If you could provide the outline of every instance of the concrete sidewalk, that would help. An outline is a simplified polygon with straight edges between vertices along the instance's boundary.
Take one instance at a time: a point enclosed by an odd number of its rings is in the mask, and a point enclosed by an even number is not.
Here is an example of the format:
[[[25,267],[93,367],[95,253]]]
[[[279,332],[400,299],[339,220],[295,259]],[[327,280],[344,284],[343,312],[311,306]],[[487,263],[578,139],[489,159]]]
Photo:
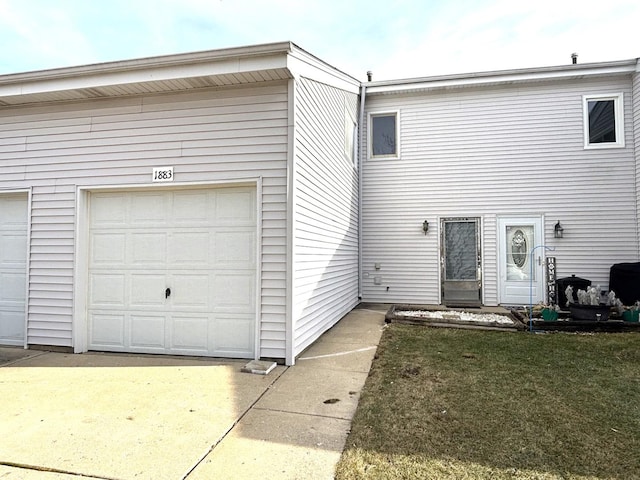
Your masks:
[[[0,479],[20,479],[67,480],[80,478],[117,479],[331,479],[343,448],[353,415],[382,331],[385,309],[354,309],[300,357],[294,367],[279,366],[266,376],[240,373],[245,361],[177,357],[94,354],[78,355],[0,348],[0,416]]]

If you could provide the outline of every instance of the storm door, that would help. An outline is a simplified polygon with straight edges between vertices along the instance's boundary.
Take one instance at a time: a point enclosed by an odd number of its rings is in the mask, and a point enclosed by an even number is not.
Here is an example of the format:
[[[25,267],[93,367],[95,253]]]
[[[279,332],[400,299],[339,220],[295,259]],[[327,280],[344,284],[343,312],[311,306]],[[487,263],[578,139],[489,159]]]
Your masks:
[[[480,218],[452,218],[441,220],[441,232],[442,302],[448,306],[481,306],[481,264],[480,241]]]
[[[544,248],[538,248],[542,242],[542,221],[540,217],[513,217],[509,218],[503,217],[498,219],[499,243],[500,293],[500,303],[506,305],[529,305],[530,299],[535,303],[541,301],[544,295],[543,284],[543,278]]]

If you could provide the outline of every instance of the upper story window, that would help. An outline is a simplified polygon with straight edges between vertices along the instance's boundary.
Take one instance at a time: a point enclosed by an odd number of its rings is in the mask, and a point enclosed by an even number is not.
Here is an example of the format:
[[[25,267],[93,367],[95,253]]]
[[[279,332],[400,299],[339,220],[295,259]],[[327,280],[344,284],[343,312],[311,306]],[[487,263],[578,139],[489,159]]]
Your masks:
[[[601,148],[624,147],[623,102],[622,93],[603,96],[583,96],[584,125],[584,142],[585,148]]]
[[[369,115],[369,145],[370,157],[375,158],[398,158],[398,112],[392,112],[390,113],[377,113]]]

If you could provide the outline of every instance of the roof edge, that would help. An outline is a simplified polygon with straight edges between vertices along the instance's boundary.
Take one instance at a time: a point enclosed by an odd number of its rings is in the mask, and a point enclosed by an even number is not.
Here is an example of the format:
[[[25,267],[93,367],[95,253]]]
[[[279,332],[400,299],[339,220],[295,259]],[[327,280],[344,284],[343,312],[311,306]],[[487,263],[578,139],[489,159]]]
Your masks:
[[[316,56],[292,43],[292,49],[289,55],[288,69],[296,76],[306,77],[322,83],[354,93],[358,93],[362,84],[361,81],[328,63]]]
[[[44,80],[61,79],[86,75],[95,75],[135,71],[147,69],[188,65],[227,59],[232,58],[243,58],[279,54],[287,54],[292,51],[294,45],[291,41],[280,42],[193,52],[164,55],[82,65],[0,75],[0,85],[28,82],[36,82]]]
[[[392,80],[367,82],[363,83],[367,90],[368,94],[396,93],[419,90],[440,88],[488,85],[498,83],[517,83],[531,81],[538,81],[601,75],[617,75],[630,74],[640,71],[640,58],[617,61],[544,67],[478,72]]]

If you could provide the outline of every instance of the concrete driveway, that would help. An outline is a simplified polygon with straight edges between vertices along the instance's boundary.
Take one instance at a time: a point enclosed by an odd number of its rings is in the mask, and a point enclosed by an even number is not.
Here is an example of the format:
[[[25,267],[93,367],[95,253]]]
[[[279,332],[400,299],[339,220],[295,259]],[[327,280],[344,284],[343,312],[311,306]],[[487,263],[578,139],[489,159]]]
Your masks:
[[[91,478],[116,479],[315,478],[331,478],[340,455],[384,324],[384,309],[355,309],[301,356],[294,367],[279,366],[266,376],[240,372],[246,361],[223,361],[216,359],[90,353],[75,355],[0,347],[0,479],[77,479],[79,475]]]

